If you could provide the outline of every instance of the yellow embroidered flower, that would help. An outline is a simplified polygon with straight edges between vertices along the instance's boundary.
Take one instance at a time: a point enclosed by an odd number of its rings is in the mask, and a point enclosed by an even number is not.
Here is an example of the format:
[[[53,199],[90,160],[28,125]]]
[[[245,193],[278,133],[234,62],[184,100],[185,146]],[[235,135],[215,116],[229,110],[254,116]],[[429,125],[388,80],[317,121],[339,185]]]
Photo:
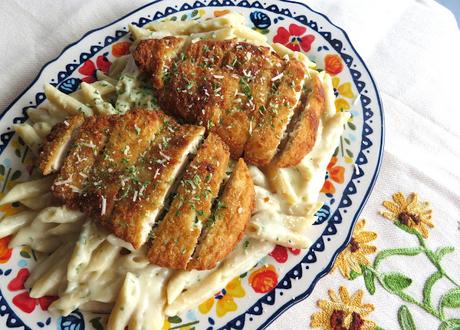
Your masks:
[[[429,236],[428,227],[433,229],[434,225],[432,219],[432,211],[428,202],[418,202],[418,194],[412,193],[406,198],[402,193],[399,192],[392,195],[393,201],[395,202],[388,201],[384,201],[383,204],[388,211],[381,211],[380,214],[384,217],[392,221],[397,221],[409,227],[414,229],[418,232],[425,238]]]
[[[338,268],[344,277],[351,279],[351,270],[361,275],[361,265],[368,265],[369,261],[365,255],[371,254],[376,252],[376,247],[366,243],[368,243],[376,239],[377,235],[375,232],[367,231],[363,230],[366,223],[364,219],[358,220],[358,222],[354,230],[353,236],[348,246],[339,254],[332,270],[333,271]]]
[[[198,308],[201,313],[205,314],[209,313],[213,306],[215,301],[217,301],[216,306],[216,313],[218,317],[222,317],[229,312],[237,310],[237,305],[234,300],[234,298],[240,298],[245,296],[245,291],[241,284],[241,278],[236,276],[232,281],[228,283],[226,287],[204,302],[200,304]]]
[[[334,89],[334,93],[336,97],[335,103],[336,109],[337,112],[342,111],[346,111],[351,109],[351,105],[350,104],[345,98],[352,99],[356,98],[354,92],[353,94],[352,86],[351,82],[347,82],[342,84],[340,84],[340,78],[338,77],[333,77],[332,80],[332,84]]]
[[[320,328],[324,330],[349,329],[362,330],[374,329],[376,326],[375,322],[365,319],[374,309],[374,305],[362,303],[363,293],[362,289],[357,291],[350,297],[348,290],[345,287],[341,286],[337,294],[334,290],[330,289],[328,292],[330,300],[320,300],[316,303],[322,310],[311,315],[311,321],[310,326],[314,328]]]

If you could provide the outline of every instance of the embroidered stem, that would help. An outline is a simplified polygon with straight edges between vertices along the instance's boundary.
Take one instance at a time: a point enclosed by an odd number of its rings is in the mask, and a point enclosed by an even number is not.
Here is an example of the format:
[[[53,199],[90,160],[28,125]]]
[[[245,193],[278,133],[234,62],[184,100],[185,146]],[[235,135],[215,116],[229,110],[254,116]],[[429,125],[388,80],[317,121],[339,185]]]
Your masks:
[[[426,311],[440,320],[443,320],[440,313],[435,309],[429,305],[420,302],[416,300],[416,299],[400,290],[395,290],[391,288],[387,285],[383,279],[383,275],[376,270],[372,267],[371,266],[367,266],[367,267],[375,276],[378,280],[379,282],[382,286],[387,292],[396,294],[399,297],[404,301],[418,306]]]

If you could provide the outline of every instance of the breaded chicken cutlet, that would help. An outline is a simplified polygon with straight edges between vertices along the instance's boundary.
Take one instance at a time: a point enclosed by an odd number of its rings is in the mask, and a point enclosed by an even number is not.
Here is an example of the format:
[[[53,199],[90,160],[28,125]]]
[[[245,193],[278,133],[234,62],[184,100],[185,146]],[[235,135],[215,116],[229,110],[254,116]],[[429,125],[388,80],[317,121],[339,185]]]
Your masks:
[[[139,248],[148,241],[148,257],[153,264],[177,269],[211,269],[231,251],[241,238],[252,213],[255,193],[253,184],[244,161],[240,159],[227,180],[230,156],[228,147],[218,135],[211,132],[204,140],[205,128],[200,126],[182,125],[161,111],[136,109],[121,115],[84,117],[77,115],[54,127],[39,155],[39,166],[44,174],[58,172],[52,188],[53,194],[71,208],[80,210],[118,237],[132,244],[134,248]]]
[[[163,110],[190,123],[205,126],[208,131],[218,134],[229,147],[233,160],[243,156],[247,163],[259,166],[266,166],[276,159],[279,167],[295,166],[312,148],[316,137],[319,120],[324,108],[324,98],[313,97],[324,94],[322,85],[315,83],[313,87],[308,87],[310,78],[307,69],[303,63],[293,58],[282,58],[269,48],[231,40],[189,40],[184,37],[170,37],[159,39],[148,39],[140,41],[133,53],[135,61],[141,71],[151,75],[153,88]],[[292,145],[297,141],[301,142],[298,148]],[[316,94],[307,91],[315,87]],[[289,151],[283,151],[282,146],[287,146]]]

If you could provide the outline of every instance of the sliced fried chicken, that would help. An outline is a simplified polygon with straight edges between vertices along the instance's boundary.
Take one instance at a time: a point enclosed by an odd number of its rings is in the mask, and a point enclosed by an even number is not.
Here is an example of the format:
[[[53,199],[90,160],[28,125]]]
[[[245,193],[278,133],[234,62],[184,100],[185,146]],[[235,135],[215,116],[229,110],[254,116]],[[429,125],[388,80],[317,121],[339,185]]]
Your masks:
[[[58,171],[61,167],[75,137],[80,127],[83,124],[85,116],[81,115],[77,115],[55,125],[50,133],[46,138],[46,142],[39,154],[39,167],[43,175],[47,175]]]
[[[264,115],[260,119],[245,147],[244,157],[247,162],[259,166],[263,166],[268,165],[276,153],[288,125],[301,96],[301,93],[305,79],[306,71],[305,66],[300,62],[296,60],[289,60],[286,64],[283,72],[279,79],[275,81],[276,85],[268,103]]]
[[[276,167],[289,167],[297,165],[303,158],[314,146],[321,116],[325,107],[325,99],[323,86],[319,78],[315,76],[307,83],[307,93],[305,93],[306,102],[301,104],[300,111],[297,117],[293,122],[286,139],[286,143],[274,160],[272,164]]]
[[[246,162],[259,166],[268,165],[276,154],[300,99],[307,72],[305,65],[294,58],[283,59],[269,48],[231,40],[204,40],[185,42],[183,38],[170,37],[162,39],[141,41],[133,55],[142,71],[152,74],[153,84],[161,107],[169,113],[180,117],[190,124],[204,125],[210,132],[218,134],[229,147],[233,160],[244,155]],[[174,51],[168,51],[167,59],[161,63],[165,45],[174,45]],[[161,84],[156,80],[161,76]],[[305,125],[298,125],[299,129]],[[297,161],[298,157],[290,162]],[[286,157],[293,153],[289,152]]]
[[[203,127],[187,125],[180,126],[171,123],[157,136],[146,154],[137,161],[136,172],[120,191],[111,219],[107,224],[115,235],[131,243],[136,249],[144,244],[164,205],[165,200],[175,187],[175,180],[187,164],[187,158],[190,154],[195,153],[205,131]]]
[[[214,268],[218,261],[222,260],[226,255],[232,251],[243,235],[251,216],[255,201],[255,193],[251,175],[243,159],[239,159],[231,175],[226,184],[222,194],[215,204],[214,212],[205,223],[202,235],[202,238],[195,251],[192,260],[187,264],[187,269],[197,269],[201,270]]]
[[[58,176],[51,189],[56,197],[67,204],[70,208],[77,208],[80,195],[84,189],[89,174],[94,165],[99,154],[104,147],[111,127],[113,117],[107,116],[95,116],[86,118],[79,130],[65,160],[64,161]]]
[[[203,221],[209,217],[214,198],[218,195],[220,186],[224,178],[230,156],[228,148],[218,136],[211,133],[199,149],[195,157],[187,168],[184,175],[179,184],[178,188],[167,213],[153,233],[153,241],[148,253],[148,257],[151,262],[160,266],[176,269],[185,269],[194,251],[201,232]]]
[[[160,39],[150,39],[142,40],[138,45],[133,55],[135,61],[140,70],[149,74],[152,75],[152,79],[154,88],[160,89],[164,87],[164,82],[170,74],[170,69],[172,65],[172,61],[177,55],[185,43],[185,39],[176,37],[167,37]]]
[[[137,110],[133,110],[121,116],[112,116],[112,125],[110,135],[103,151],[98,157],[85,189],[80,198],[80,208],[87,214],[97,219],[103,224],[110,218],[119,190],[129,181],[136,171],[135,165],[138,159],[147,149],[164,123],[165,116],[160,111]]]

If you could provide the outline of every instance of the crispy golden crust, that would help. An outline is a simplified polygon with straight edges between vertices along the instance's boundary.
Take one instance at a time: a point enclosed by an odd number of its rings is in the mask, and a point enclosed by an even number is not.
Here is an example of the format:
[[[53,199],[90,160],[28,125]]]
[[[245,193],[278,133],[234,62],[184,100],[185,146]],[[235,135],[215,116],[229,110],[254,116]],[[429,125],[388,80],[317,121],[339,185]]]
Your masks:
[[[193,146],[197,145],[205,131],[203,127],[186,125],[174,128],[172,133],[169,129],[158,135],[146,155],[136,163],[138,174],[134,180],[130,180],[121,190],[118,197],[119,201],[116,203],[110,223],[110,228],[115,235],[131,243],[135,248],[139,248],[145,241],[145,230],[149,233],[157,215],[162,208],[166,196],[181,168],[186,161],[187,154],[194,150]],[[155,214],[153,220],[151,214]]]
[[[218,262],[231,252],[242,237],[246,227],[250,219],[255,202],[255,192],[253,182],[248,168],[243,159],[239,159],[231,175],[217,204],[214,214],[207,220],[202,238],[194,253],[192,260],[187,265],[187,270],[196,269],[202,270],[214,268]]]
[[[77,201],[86,181],[90,171],[94,164],[99,153],[104,148],[111,125],[111,117],[103,116],[93,116],[85,119],[78,132],[60,171],[60,172],[51,189],[56,197],[72,208],[78,208]]]
[[[165,74],[167,76],[171,64],[171,60],[175,57],[182,47],[185,42],[185,39],[176,37],[166,37],[161,39],[153,39],[141,40],[133,53],[133,57],[137,65],[141,71],[152,75],[152,80],[154,88],[161,89],[164,87]]]
[[[235,90],[237,86],[237,79],[225,74],[221,68],[221,64],[225,53],[233,47],[234,41],[230,40],[221,42],[211,41],[201,41],[191,44],[172,62],[165,88],[159,92],[158,96],[159,102],[162,108],[181,117],[190,123],[207,126],[209,128],[218,124],[221,116],[221,111],[226,108],[233,98]]]
[[[287,62],[282,76],[279,80],[278,86],[271,96],[264,115],[259,121],[245,147],[244,157],[247,162],[259,166],[264,166],[269,164],[275,154],[292,116],[299,99],[306,73],[305,65],[296,60],[292,59]]]
[[[228,165],[229,155],[228,148],[217,135],[211,133],[200,148],[195,157],[186,170],[167,214],[154,232],[154,238],[148,253],[148,257],[151,262],[160,266],[176,269],[185,269],[194,250],[201,232],[202,222],[209,216],[213,199],[217,196]]]
[[[283,60],[268,48],[234,40],[217,41],[213,40],[201,40],[190,44],[170,62],[167,76],[165,76],[161,88],[154,78],[153,86],[157,89],[157,94],[161,107],[170,113],[181,117],[190,123],[206,126],[208,130],[219,135],[229,147],[232,158],[237,159],[243,154],[245,146],[254,128],[260,124],[269,113],[267,109],[267,102],[274,84],[272,79],[278,76],[284,69]],[[146,72],[151,72],[151,68],[157,66],[150,63],[152,58],[163,53],[162,42],[158,41],[150,41],[138,46],[136,57],[141,69]]]
[[[56,124],[52,129],[40,151],[39,156],[39,167],[43,175],[47,175],[56,171],[59,170],[59,163],[61,163],[60,159],[64,160],[68,148],[79,128],[84,122],[84,115],[77,115],[69,118],[63,122]]]
[[[97,220],[104,225],[109,221],[119,190],[131,177],[136,175],[136,169],[134,165],[137,161],[140,155],[145,152],[158,131],[163,124],[164,115],[157,111],[139,110],[133,110],[121,116],[112,116],[112,129],[106,145],[103,151],[98,157],[84,191],[79,200],[80,209]]]
[[[324,110],[325,101],[324,90],[321,82],[318,77],[314,76],[310,82],[311,86],[310,92],[305,95],[307,95],[307,99],[302,108],[298,118],[295,122],[291,131],[287,139],[287,143],[274,160],[273,165],[276,167],[289,167],[297,165],[311,150],[315,144],[320,118]]]

